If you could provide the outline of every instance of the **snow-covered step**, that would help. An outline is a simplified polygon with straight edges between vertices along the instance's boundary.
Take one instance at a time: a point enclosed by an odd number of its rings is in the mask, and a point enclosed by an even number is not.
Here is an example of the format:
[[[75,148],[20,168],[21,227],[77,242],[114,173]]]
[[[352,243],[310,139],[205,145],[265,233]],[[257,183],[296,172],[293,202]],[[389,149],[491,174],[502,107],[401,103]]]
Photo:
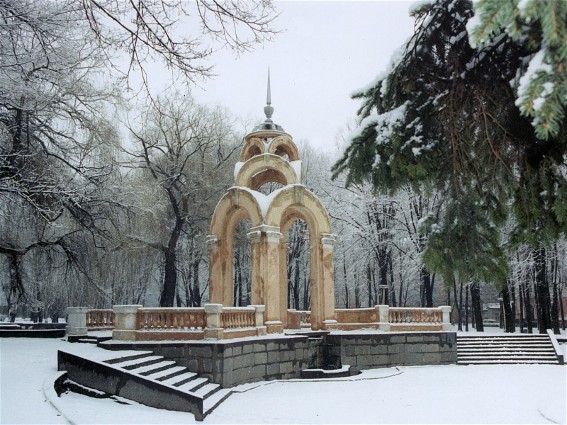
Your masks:
[[[166,385],[176,386],[177,387],[186,383],[198,377],[199,376],[195,373],[191,372],[186,372],[179,375],[174,376],[160,381],[162,383]]]
[[[220,385],[215,383],[207,383],[197,390],[192,393],[195,395],[201,397],[204,399],[206,399],[213,395],[213,394],[221,389]]]
[[[554,365],[558,364],[557,360],[551,361],[553,360],[529,359],[520,359],[516,360],[502,359],[492,360],[494,359],[475,359],[471,360],[458,361],[460,365],[488,365],[495,364],[493,365],[502,364],[552,364]]]
[[[150,364],[148,365],[130,369],[130,371],[137,374],[146,376],[152,374],[163,371],[172,367],[176,365],[176,361],[168,361],[164,360],[159,362]]]
[[[457,335],[457,360],[458,364],[503,364],[526,363],[534,364],[538,363],[551,364],[558,364],[558,360],[551,341],[548,335],[507,335],[497,336],[493,335],[487,336],[463,336]]]
[[[183,391],[189,392],[193,393],[205,385],[209,382],[208,378],[199,377],[197,378],[191,379],[191,380],[181,385],[177,386],[177,388]]]
[[[156,380],[157,381],[163,381],[170,378],[173,378],[186,372],[187,368],[183,366],[171,366],[171,367],[146,375],[147,378]]]
[[[231,390],[221,388],[219,384],[209,382],[209,379],[189,371],[186,367],[178,365],[175,361],[166,359],[162,356],[157,356],[150,352],[126,352],[121,355],[119,351],[101,359],[89,359],[60,351],[58,355],[58,360],[61,364],[72,365],[69,373],[73,374],[72,380],[84,386],[89,386],[103,392],[114,391],[107,394],[120,395],[120,390],[126,387],[131,388],[133,382],[137,390],[128,392],[128,398],[153,407],[164,408],[194,413],[196,421],[200,421],[223,401],[232,394]],[[111,373],[113,378],[119,372],[121,385],[117,388],[97,388],[100,379],[92,379],[93,370],[98,374]],[[152,397],[138,396],[144,392],[139,389],[144,388],[151,390]],[[110,372],[110,364],[114,369]],[[170,396],[176,393],[176,397]]]
[[[204,415],[202,416],[206,416],[209,414],[225,400],[233,393],[230,389],[220,389],[210,396],[203,401],[203,409]]]
[[[515,346],[509,345],[501,345],[497,346],[493,345],[487,346],[463,346],[459,345],[460,349],[472,352],[498,351],[503,350],[517,351],[522,350],[537,352],[545,351],[554,352],[553,348],[548,346],[542,345],[535,346],[533,345],[528,346],[522,345]]]
[[[117,367],[124,368],[122,369],[130,370],[162,361],[164,358],[163,356],[145,355],[145,356],[133,359],[124,360],[123,362],[110,363]]]
[[[104,360],[104,363],[111,364],[113,365],[131,360],[134,360],[144,358],[153,355],[153,352],[149,351],[140,351],[133,354],[127,354],[125,355],[118,352],[115,353],[119,356],[117,357]]]

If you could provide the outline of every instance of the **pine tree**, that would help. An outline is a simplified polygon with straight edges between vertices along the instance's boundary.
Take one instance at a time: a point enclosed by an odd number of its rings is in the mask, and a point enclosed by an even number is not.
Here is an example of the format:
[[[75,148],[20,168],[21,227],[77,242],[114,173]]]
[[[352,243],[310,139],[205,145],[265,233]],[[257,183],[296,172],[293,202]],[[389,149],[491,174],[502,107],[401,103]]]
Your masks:
[[[567,2],[563,0],[529,0],[525,1],[515,0],[481,0],[475,4],[476,19],[470,21],[468,26],[472,45],[484,46],[504,33],[533,52],[529,58],[529,65],[518,69],[520,77],[515,80],[514,85],[516,92],[516,103],[523,115],[532,119],[532,124],[539,139],[546,140],[558,136],[563,132],[564,141],[565,116],[567,105]]]
[[[429,268],[445,275],[447,281],[492,281],[504,287],[508,272],[506,251],[499,228],[511,217],[516,224],[510,239],[515,245],[527,241],[534,246],[552,241],[564,232],[567,218],[567,185],[563,165],[565,151],[565,112],[546,115],[550,120],[544,135],[539,127],[543,119],[533,120],[517,93],[531,93],[531,85],[550,83],[538,78],[526,82],[534,59],[546,44],[531,33],[538,25],[518,27],[527,34],[493,29],[478,46],[470,44],[467,23],[474,15],[472,2],[467,0],[438,0],[415,7],[412,12],[416,20],[415,34],[392,58],[390,68],[367,87],[355,93],[354,97],[363,101],[358,113],[358,125],[343,156],[333,167],[334,177],[346,172],[348,185],[370,180],[376,190],[397,191],[407,183],[420,193],[434,188],[442,200],[439,210],[422,221],[422,228],[430,235],[423,258]],[[516,0],[497,11],[495,7],[505,2],[487,0],[480,4],[493,7],[491,16],[509,13],[507,6],[518,9]],[[553,108],[546,97],[540,110]],[[565,60],[557,62],[557,74],[562,71]],[[557,6],[556,16],[562,16],[563,6]],[[562,96],[559,88],[548,96]],[[528,0],[527,11],[533,8]]]

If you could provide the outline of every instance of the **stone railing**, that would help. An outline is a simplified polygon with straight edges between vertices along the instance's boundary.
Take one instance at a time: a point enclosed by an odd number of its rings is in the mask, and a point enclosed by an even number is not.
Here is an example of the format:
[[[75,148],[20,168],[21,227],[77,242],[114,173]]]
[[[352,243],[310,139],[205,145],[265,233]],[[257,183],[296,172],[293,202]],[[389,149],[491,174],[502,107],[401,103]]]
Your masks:
[[[86,314],[86,326],[90,331],[99,330],[110,330],[114,328],[114,313],[112,309],[89,309]]]
[[[445,331],[450,330],[450,315],[451,307],[445,306],[434,308],[418,308],[390,307],[386,305],[379,305],[372,308],[342,309],[336,309],[335,312],[336,323],[331,324],[328,329],[350,330],[365,329],[373,329],[387,331]],[[293,310],[288,310],[288,328],[298,329],[302,326],[301,317],[308,317],[309,312],[301,312]]]
[[[202,330],[206,328],[206,314],[203,308],[141,308],[137,310],[137,330]]]
[[[113,310],[94,310],[83,307],[76,307],[68,308],[68,335],[75,338],[87,335],[88,331],[103,329],[113,329],[112,336],[114,340],[134,341],[167,340],[190,340],[211,338],[222,339],[261,335],[266,335],[266,329],[263,322],[264,306],[251,306],[240,308],[223,307],[219,304],[207,304],[200,308],[145,308],[140,305],[122,305],[114,306]]]

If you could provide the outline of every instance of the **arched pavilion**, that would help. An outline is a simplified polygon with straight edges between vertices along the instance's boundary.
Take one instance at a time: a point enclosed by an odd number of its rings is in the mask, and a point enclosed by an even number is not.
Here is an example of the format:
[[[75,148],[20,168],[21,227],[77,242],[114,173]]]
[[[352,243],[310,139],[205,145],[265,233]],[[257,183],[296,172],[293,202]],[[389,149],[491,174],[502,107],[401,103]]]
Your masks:
[[[251,226],[248,237],[252,247],[251,304],[265,305],[264,319],[269,333],[282,332],[287,324],[288,286],[287,265],[287,242],[284,236],[293,222],[300,219],[306,223],[309,232],[310,260],[311,325],[314,330],[330,328],[336,323],[335,316],[333,263],[333,246],[336,238],[332,231],[328,213],[318,198],[302,184],[303,171],[298,149],[290,135],[272,121],[273,108],[271,104],[270,80],[268,75],[267,105],[264,109],[266,120],[245,136],[239,162],[235,166],[235,183],[220,200],[216,207],[212,218],[208,243],[210,260],[209,269],[209,302],[232,306],[233,300],[233,241],[235,230],[239,222],[245,219],[250,220]],[[259,188],[272,181],[284,186],[267,195],[260,192]]]

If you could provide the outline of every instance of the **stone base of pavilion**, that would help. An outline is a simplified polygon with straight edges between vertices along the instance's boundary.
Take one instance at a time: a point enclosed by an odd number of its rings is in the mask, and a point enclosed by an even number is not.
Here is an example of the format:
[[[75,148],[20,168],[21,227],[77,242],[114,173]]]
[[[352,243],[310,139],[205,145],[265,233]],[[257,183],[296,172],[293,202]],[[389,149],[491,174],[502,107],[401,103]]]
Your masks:
[[[311,330],[309,312],[289,310],[285,330],[282,323],[263,323],[263,306],[251,306],[243,308],[230,308],[209,304],[202,308],[144,308],[140,306],[115,306],[113,310],[93,310],[78,308],[69,308],[68,337],[77,340],[77,333],[90,334],[92,329],[112,329],[112,339],[98,343],[100,347],[112,350],[150,350],[226,388],[246,383],[280,379],[300,379],[306,370],[349,370],[352,374],[365,369],[399,366],[457,364],[456,333],[450,331],[449,317],[450,307],[423,309],[390,308],[386,306],[364,309],[336,310],[336,320],[324,321],[324,329]]]

